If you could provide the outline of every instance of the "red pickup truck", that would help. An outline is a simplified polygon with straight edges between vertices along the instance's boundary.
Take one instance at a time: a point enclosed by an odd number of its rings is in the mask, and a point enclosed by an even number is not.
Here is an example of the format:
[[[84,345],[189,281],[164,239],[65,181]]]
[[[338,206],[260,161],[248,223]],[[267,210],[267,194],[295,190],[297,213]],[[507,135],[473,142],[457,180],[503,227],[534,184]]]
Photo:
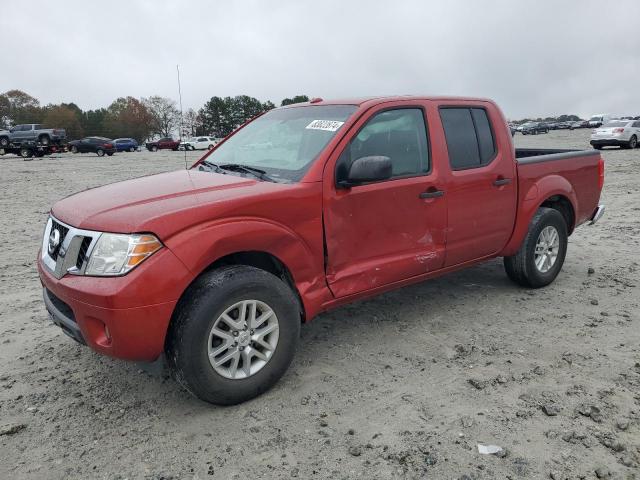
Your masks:
[[[326,101],[319,99],[269,111],[237,130],[189,169],[145,177],[88,190],[61,200],[51,209],[38,260],[45,304],[54,322],[73,338],[106,355],[133,360],[154,360],[164,352],[177,380],[197,397],[216,404],[233,404],[252,398],[269,388],[284,374],[294,355],[302,323],[331,308],[447,273],[496,257],[503,257],[507,275],[519,285],[536,289],[554,281],[564,262],[568,237],[580,224],[597,222],[605,210],[598,202],[604,179],[604,163],[598,151],[514,149],[509,129],[499,108],[490,100],[441,97],[387,97],[362,100]]]
[[[170,137],[166,137],[158,140],[157,141],[147,142],[145,144],[146,149],[153,152],[160,150],[172,150],[176,151],[179,147],[181,142],[180,140],[175,140]]]

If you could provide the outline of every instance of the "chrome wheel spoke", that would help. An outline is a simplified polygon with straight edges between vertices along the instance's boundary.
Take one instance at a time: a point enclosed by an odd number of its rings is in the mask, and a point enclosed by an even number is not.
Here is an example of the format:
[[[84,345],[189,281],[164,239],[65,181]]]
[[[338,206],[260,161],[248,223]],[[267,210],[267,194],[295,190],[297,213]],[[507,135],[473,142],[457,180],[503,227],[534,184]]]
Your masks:
[[[229,349],[229,351],[225,355],[218,359],[214,359],[213,362],[215,366],[221,366],[223,365],[233,358],[233,357],[238,355],[238,351],[234,349]],[[211,359],[211,354],[210,357]]]
[[[539,234],[534,250],[534,262],[537,269],[542,273],[546,273],[555,265],[558,255],[560,243],[559,233],[555,227],[548,225]]]

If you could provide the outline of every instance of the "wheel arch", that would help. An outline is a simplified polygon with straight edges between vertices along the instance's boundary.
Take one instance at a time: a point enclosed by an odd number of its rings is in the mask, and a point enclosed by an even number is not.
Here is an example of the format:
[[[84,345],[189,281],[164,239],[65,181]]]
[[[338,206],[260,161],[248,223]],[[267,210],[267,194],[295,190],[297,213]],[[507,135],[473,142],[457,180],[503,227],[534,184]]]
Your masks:
[[[565,178],[559,175],[548,175],[530,185],[520,196],[518,206],[518,213],[511,239],[499,256],[510,256],[515,254],[520,247],[527,233],[532,219],[539,208],[544,207],[556,209],[563,215],[567,225],[567,231],[569,235],[574,232],[576,221],[577,199],[571,183]]]

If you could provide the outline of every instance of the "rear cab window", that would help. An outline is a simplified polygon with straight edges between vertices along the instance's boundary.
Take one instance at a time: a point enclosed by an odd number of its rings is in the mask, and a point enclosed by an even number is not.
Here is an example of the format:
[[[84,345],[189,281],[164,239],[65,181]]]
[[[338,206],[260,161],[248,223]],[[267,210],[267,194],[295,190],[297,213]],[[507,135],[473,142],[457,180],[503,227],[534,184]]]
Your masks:
[[[486,110],[482,107],[468,106],[443,106],[438,109],[445,134],[451,170],[461,170],[480,167],[490,164],[497,154],[495,139]]]

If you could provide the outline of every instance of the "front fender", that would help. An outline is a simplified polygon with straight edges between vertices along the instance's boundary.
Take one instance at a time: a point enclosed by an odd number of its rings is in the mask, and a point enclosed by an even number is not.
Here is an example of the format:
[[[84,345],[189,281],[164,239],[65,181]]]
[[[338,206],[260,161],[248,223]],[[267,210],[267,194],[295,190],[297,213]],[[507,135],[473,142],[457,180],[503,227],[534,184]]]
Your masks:
[[[254,251],[268,253],[279,259],[289,270],[303,302],[307,318],[311,318],[318,310],[326,295],[326,284],[324,280],[323,252],[313,250],[303,238],[288,227],[264,218],[244,217],[220,219],[195,226],[185,230],[167,239],[165,243],[192,273],[194,279],[198,276],[218,259],[235,253]],[[318,235],[322,235],[320,224]]]
[[[578,206],[576,194],[571,184],[566,178],[559,175],[548,175],[525,187],[519,194],[519,198],[516,221],[511,238],[507,245],[500,254],[500,256],[510,256],[516,254],[520,247],[528,231],[530,223],[535,213],[545,201],[554,196],[561,196],[566,198],[570,202],[574,212],[578,211]],[[573,229],[575,225],[568,225],[569,230]]]

